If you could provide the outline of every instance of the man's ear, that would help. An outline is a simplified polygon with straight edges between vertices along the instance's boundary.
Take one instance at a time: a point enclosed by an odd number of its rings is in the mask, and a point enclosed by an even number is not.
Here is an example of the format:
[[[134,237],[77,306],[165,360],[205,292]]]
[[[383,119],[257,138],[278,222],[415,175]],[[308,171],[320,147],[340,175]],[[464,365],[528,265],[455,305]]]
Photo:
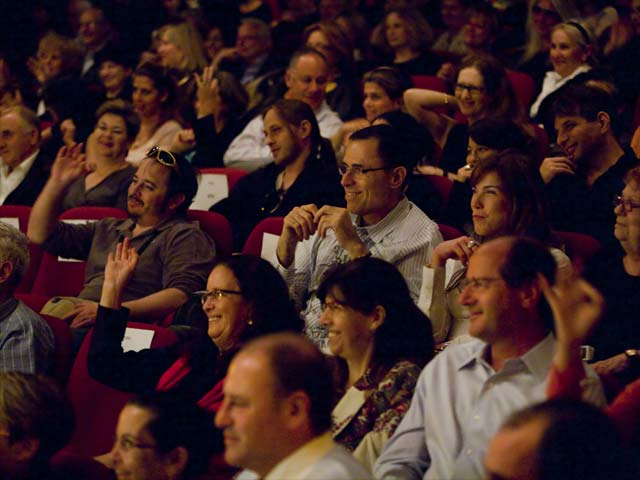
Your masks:
[[[40,440],[36,438],[28,438],[18,441],[12,442],[11,447],[11,452],[13,457],[15,461],[23,463],[27,463],[34,458],[38,451],[40,446]]]
[[[167,478],[182,478],[182,475],[188,463],[189,458],[189,454],[186,448],[182,446],[177,446],[169,452],[163,455],[163,463],[167,474]]]
[[[397,166],[399,167],[395,167],[391,170],[390,179],[390,184],[392,188],[401,188],[404,182],[407,175],[407,171],[405,167],[401,166]]]
[[[602,111],[597,113],[597,121],[599,122],[599,126],[601,133],[605,133],[610,130],[611,124],[611,120],[609,114],[605,112]]]
[[[296,129],[298,133],[299,138],[304,139],[308,138],[310,136],[312,127],[311,128],[311,123],[307,120],[303,120],[300,124]]]
[[[176,193],[178,194],[174,194],[169,198],[168,205],[169,209],[173,211],[177,210],[180,205],[185,201],[186,197],[184,193]]]
[[[538,303],[542,294],[540,284],[536,279],[526,284],[519,288],[519,294],[520,302],[522,307],[528,309],[533,308],[537,308]]]
[[[285,82],[285,86],[286,84],[287,88],[291,88],[291,73],[289,69],[288,68],[285,72],[285,77],[284,75]]]
[[[10,278],[13,272],[13,267],[12,263],[8,261],[5,261],[0,264],[0,283],[4,283],[8,281]]]
[[[311,407],[311,403],[307,394],[301,391],[295,391],[286,398],[284,408],[284,417],[288,427],[293,430],[299,428],[309,421],[309,414]]]

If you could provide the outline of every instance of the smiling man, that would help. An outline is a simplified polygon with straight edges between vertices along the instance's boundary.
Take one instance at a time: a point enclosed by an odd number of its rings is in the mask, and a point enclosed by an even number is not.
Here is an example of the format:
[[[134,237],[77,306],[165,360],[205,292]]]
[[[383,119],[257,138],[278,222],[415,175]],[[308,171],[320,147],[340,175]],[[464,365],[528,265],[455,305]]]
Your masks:
[[[624,173],[638,162],[631,150],[623,150],[616,138],[612,124],[616,114],[613,102],[609,95],[599,88],[586,86],[576,86],[567,89],[555,103],[555,127],[557,131],[557,143],[567,156],[545,158],[540,169],[545,184],[550,204],[550,221],[554,229],[584,233],[595,237],[607,246],[614,245],[613,228],[616,219],[611,207],[612,198],[622,190]]]
[[[538,278],[542,275],[553,282],[557,265],[545,245],[524,238],[504,237],[482,244],[470,259],[460,300],[470,311],[469,333],[477,339],[468,343],[450,346],[434,358],[421,373],[410,408],[395,433],[386,445],[374,468],[375,478],[394,479],[484,479],[483,457],[490,439],[508,415],[521,408],[546,398],[547,375],[554,351],[554,341],[551,331],[552,320],[543,296]],[[585,398],[604,405],[604,396],[595,372],[589,369],[590,380],[585,387]]]
[[[73,225],[56,221],[61,201],[70,185],[81,175],[85,167],[80,145],[62,148],[55,162],[49,179],[33,208],[29,220],[28,235],[30,240],[52,254],[86,261],[85,284],[79,295],[82,300],[67,317],[73,328],[87,327],[94,322],[104,278],[104,270],[108,254],[115,251],[116,244],[126,237],[131,238],[131,245],[138,250],[140,257],[137,267],[124,293],[124,306],[130,309],[132,318],[147,322],[160,320],[187,300],[189,294],[204,287],[215,256],[215,244],[197,225],[185,219],[186,212],[197,190],[197,182],[194,171],[185,159],[168,151],[153,148],[139,166],[128,191],[128,220],[110,218],[82,225]]]
[[[342,123],[337,113],[332,110],[325,101],[327,85],[330,79],[330,71],[325,57],[316,50],[305,47],[292,55],[289,65],[285,74],[285,81],[287,88],[284,98],[303,101],[308,104],[313,110],[319,126],[321,135],[326,138],[331,138],[338,130]],[[250,121],[242,132],[232,141],[223,158],[225,166],[254,170],[273,161],[273,157],[269,147],[264,140],[264,124],[262,115],[258,115]]]
[[[333,265],[369,255],[384,259],[398,268],[408,283],[412,296],[417,300],[421,282],[422,263],[430,258],[433,247],[443,240],[437,225],[403,195],[408,173],[412,171],[416,159],[412,158],[394,128],[387,125],[375,125],[356,132],[352,135],[339,170],[342,175],[341,183],[345,191],[346,208],[310,204],[295,208],[285,217],[283,231],[277,246],[277,255],[281,271],[290,286],[293,297],[306,322],[306,333],[318,346],[325,347],[326,331],[319,323],[321,303],[316,294],[316,290],[327,272]]]

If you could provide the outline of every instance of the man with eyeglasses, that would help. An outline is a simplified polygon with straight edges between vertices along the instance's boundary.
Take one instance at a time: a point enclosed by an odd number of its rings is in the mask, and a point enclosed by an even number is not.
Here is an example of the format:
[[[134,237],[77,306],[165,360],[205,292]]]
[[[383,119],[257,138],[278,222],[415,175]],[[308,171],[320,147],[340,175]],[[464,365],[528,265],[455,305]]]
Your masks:
[[[85,164],[81,144],[62,148],[54,164],[48,181],[33,207],[29,221],[28,234],[30,240],[51,254],[86,261],[85,284],[78,296],[81,300],[69,300],[75,307],[64,312],[51,312],[69,320],[73,330],[78,337],[94,322],[104,278],[104,270],[108,254],[115,251],[116,244],[126,238],[130,238],[132,247],[136,248],[140,256],[137,267],[123,295],[124,306],[130,309],[131,317],[144,322],[159,321],[186,301],[190,293],[204,287],[215,257],[215,244],[197,225],[186,220],[186,212],[197,190],[197,181],[193,169],[184,158],[154,147],[136,170],[128,191],[128,219],[105,218],[96,222],[79,225],[57,221],[61,201],[70,185],[84,172]]]
[[[170,394],[163,393],[134,399],[128,402],[121,411],[116,429],[114,444],[109,456],[100,459],[114,470],[117,478],[123,480],[189,480],[199,478],[202,473],[206,472],[215,445],[215,433],[212,416],[194,404],[172,398]]]
[[[553,319],[543,296],[540,277],[545,277],[550,284],[554,282],[556,264],[547,247],[536,241],[524,238],[502,237],[482,244],[470,259],[460,300],[470,311],[469,333],[478,339],[467,343],[449,346],[434,358],[421,373],[409,410],[384,449],[374,468],[374,477],[388,479],[484,479],[483,461],[488,442],[508,415],[519,409],[546,398],[547,375],[552,361],[555,343],[551,330]],[[594,372],[590,368],[583,396],[588,400],[600,405],[605,403],[601,387]]]
[[[315,291],[327,272],[334,265],[367,255],[383,259],[395,265],[407,281],[414,300],[418,298],[421,282],[422,262],[426,262],[435,246],[443,240],[437,225],[403,195],[407,179],[416,162],[393,127],[386,125],[375,125],[356,132],[352,135],[339,169],[345,194],[346,209],[334,206],[310,204],[295,208],[285,217],[283,231],[276,248],[279,267],[290,287],[292,295],[306,322],[306,334],[320,347],[326,346],[327,333],[319,321],[323,309]]]
[[[580,85],[567,88],[555,103],[555,127],[557,131],[557,144],[565,154],[544,159],[540,171],[546,186],[549,204],[550,223],[555,230],[579,232],[595,237],[606,247],[615,246],[615,240],[612,234],[615,218],[611,206],[611,199],[623,189],[623,173],[639,163],[632,151],[623,149],[616,138],[612,124],[616,114],[612,98],[601,87]]]

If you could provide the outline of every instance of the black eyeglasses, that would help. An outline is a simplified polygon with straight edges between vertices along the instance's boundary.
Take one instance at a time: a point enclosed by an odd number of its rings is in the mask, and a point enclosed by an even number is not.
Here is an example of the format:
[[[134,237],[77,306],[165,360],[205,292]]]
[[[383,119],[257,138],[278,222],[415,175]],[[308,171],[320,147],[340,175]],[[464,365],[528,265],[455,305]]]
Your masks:
[[[613,203],[614,207],[622,206],[624,211],[628,213],[636,209],[640,208],[640,203],[634,201],[630,199],[625,199],[624,197],[616,195],[613,199]]]
[[[461,83],[457,83],[455,86],[455,90],[461,92],[465,91],[466,90],[472,95],[477,95],[485,91],[485,88]]]
[[[173,169],[179,174],[178,166],[177,165],[177,161],[175,157],[170,151],[162,149],[157,146],[154,146],[147,152],[146,157],[153,158],[159,163],[163,165]]]
[[[359,165],[355,165],[351,166],[341,162],[338,166],[338,170],[340,174],[344,176],[349,172],[356,176],[361,176],[371,172],[390,169],[394,167],[385,167],[369,168],[365,168]]]
[[[241,291],[222,289],[214,289],[210,291],[202,290],[204,291],[197,291],[192,294],[200,299],[201,303],[204,305],[209,298],[213,298],[217,300],[229,295],[242,295]]]

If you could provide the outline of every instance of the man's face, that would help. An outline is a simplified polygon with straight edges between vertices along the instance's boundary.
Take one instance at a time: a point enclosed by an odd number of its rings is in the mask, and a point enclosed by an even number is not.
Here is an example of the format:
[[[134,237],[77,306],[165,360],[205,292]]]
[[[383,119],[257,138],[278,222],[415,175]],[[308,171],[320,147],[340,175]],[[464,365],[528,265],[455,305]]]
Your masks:
[[[120,414],[116,430],[116,436],[111,453],[115,472],[118,480],[149,480],[168,479],[169,477],[163,456],[156,451],[156,442],[145,428],[152,417],[148,410],[134,405],[126,405]]]
[[[364,169],[380,168],[384,166],[383,162],[378,153],[378,139],[373,139],[350,141],[347,146],[344,158],[342,163],[347,166],[347,172],[342,176],[341,183],[344,189],[347,210],[351,213],[361,216],[366,225],[373,225],[383,219],[393,208],[397,203],[394,199],[395,191],[392,186],[393,171],[401,167],[371,171],[359,174],[353,172],[352,167],[360,167]]]
[[[245,62],[253,62],[258,57],[268,51],[268,45],[260,39],[257,29],[248,25],[244,24],[239,26],[236,41],[236,47],[240,56]]]
[[[533,420],[517,427],[505,427],[498,431],[490,443],[485,458],[486,479],[491,480],[495,479],[506,480],[533,480],[537,478],[536,463],[537,449],[545,428],[544,423],[539,420]]]
[[[285,423],[284,400],[276,398],[274,387],[275,380],[269,366],[268,360],[264,354],[253,352],[245,352],[237,355],[230,365],[224,386],[224,400],[216,416],[215,425],[224,431],[225,459],[230,465],[249,469],[257,472],[263,478],[285,455],[278,452],[279,440],[287,433],[283,426]]]
[[[516,319],[520,309],[518,298],[518,290],[508,286],[502,278],[499,269],[503,262],[508,249],[501,243],[492,242],[482,246],[471,256],[466,276],[467,284],[462,291],[459,297],[460,302],[468,308],[470,316],[469,334],[490,343],[510,336],[512,321]]]
[[[599,120],[590,121],[580,116],[555,116],[555,128],[557,132],[557,143],[565,152],[567,156],[577,167],[584,159],[588,159],[600,146],[603,136]]]
[[[79,37],[84,45],[90,48],[97,47],[105,41],[106,31],[106,26],[103,18],[99,11],[95,9],[89,9],[82,13],[79,20]]]
[[[303,149],[301,142],[293,128],[285,121],[280,117],[275,109],[270,109],[266,114],[264,118],[264,128],[265,142],[270,149],[277,165],[284,166],[294,162]]]
[[[0,117],[0,157],[2,157],[3,164],[13,168],[17,166],[34,152],[37,147],[38,141],[38,137],[37,130],[29,127],[16,113],[9,113]]]
[[[152,158],[145,158],[142,162],[133,178],[128,190],[128,213],[135,219],[137,223],[143,226],[151,226],[155,225],[172,214],[169,200],[167,197],[170,174],[169,167],[163,165]]]
[[[285,75],[285,81],[288,88],[286,98],[303,101],[311,106],[314,110],[320,107],[326,96],[326,87],[329,80],[329,71],[327,66],[323,59],[315,54],[302,55],[294,65],[288,69]]]

